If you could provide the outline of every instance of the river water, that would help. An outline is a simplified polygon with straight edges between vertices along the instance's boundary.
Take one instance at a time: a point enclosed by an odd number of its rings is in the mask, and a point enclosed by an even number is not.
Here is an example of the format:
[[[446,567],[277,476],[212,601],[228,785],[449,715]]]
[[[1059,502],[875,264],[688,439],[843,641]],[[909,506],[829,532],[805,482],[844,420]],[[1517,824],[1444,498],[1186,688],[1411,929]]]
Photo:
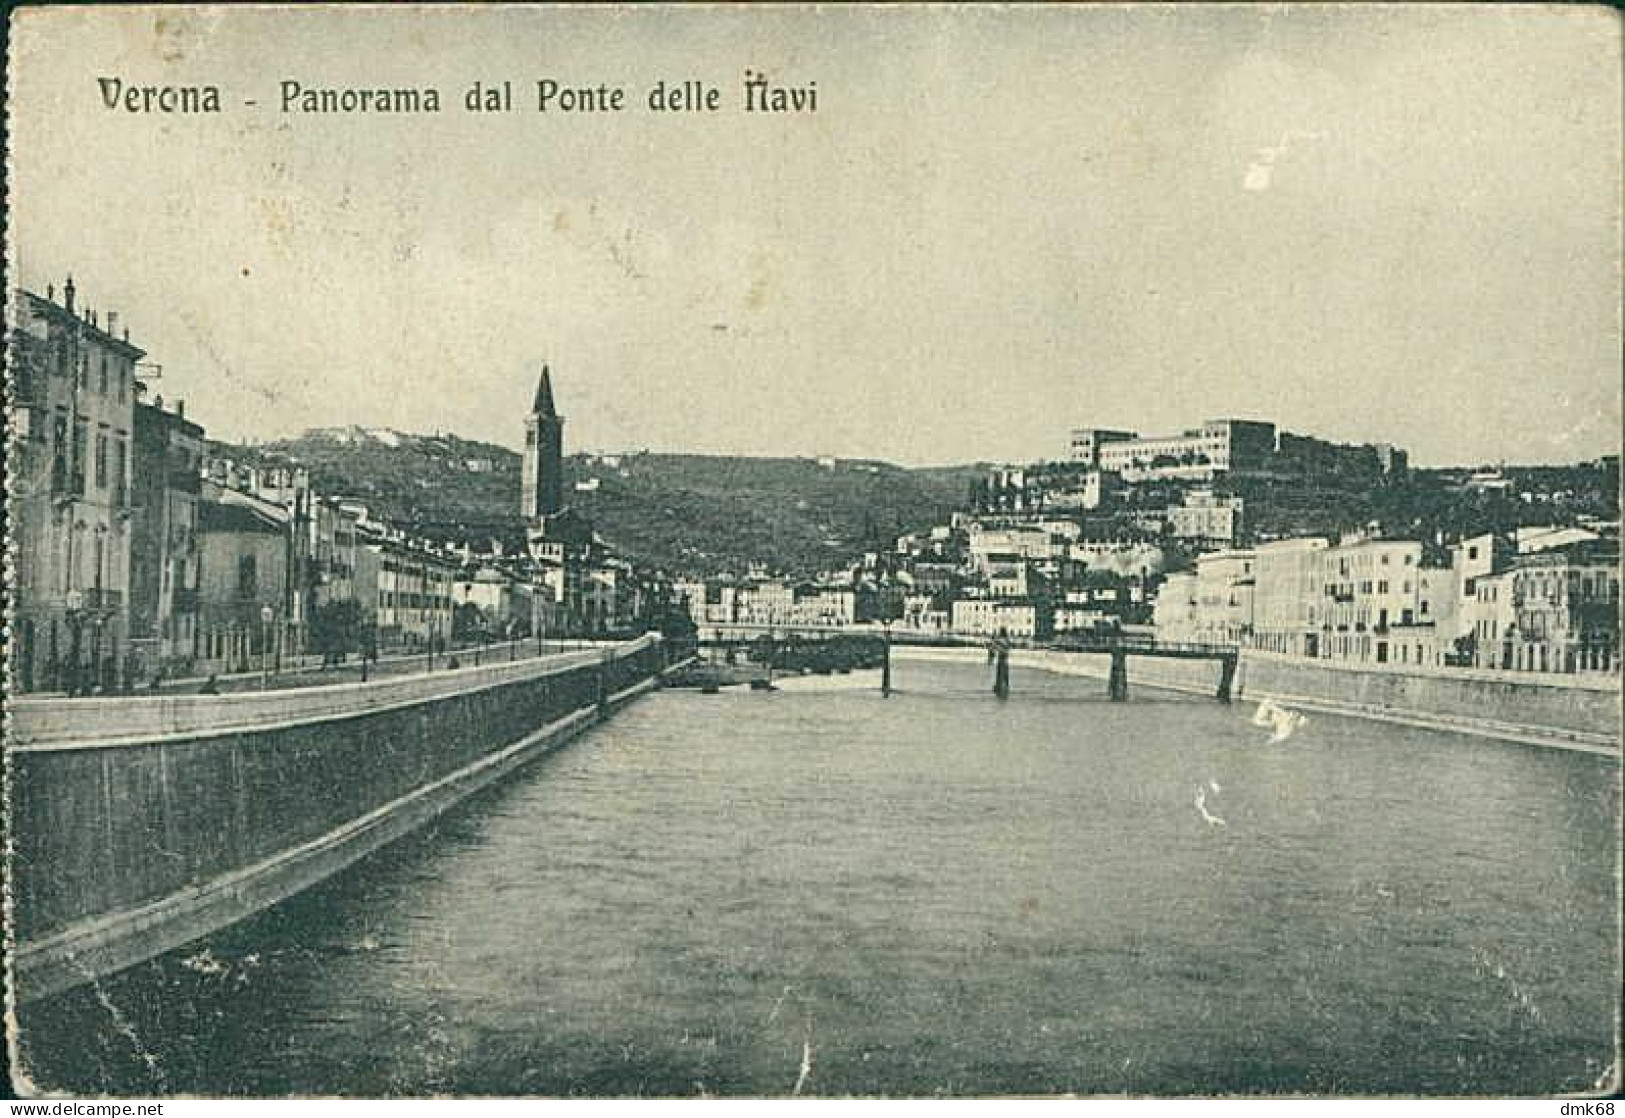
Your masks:
[[[1617,760],[1317,715],[1282,743],[1249,722],[1250,708],[1137,688],[1129,704],[1107,703],[1104,682],[1015,669],[1010,701],[992,697],[985,665],[899,661],[890,700],[857,675],[771,693],[660,692],[351,872],[227,932],[101,983],[23,1010],[23,1059],[40,1087],[91,1093],[692,1095],[1102,1093],[1542,1094],[1589,1089],[1611,1060],[1618,973],[1617,848],[1620,774]]]

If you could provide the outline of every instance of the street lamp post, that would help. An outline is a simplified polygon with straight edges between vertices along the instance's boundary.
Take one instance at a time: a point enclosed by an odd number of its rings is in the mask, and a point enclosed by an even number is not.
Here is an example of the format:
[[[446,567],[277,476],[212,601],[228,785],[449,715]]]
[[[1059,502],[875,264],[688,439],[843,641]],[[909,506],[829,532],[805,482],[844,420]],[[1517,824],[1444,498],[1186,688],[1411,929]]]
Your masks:
[[[262,689],[269,689],[271,649],[270,651],[271,629],[275,614],[272,608],[268,605],[263,605],[260,611],[260,617],[262,629],[261,667],[262,671]]]
[[[882,668],[882,697],[889,697],[892,693],[891,670],[891,629],[892,621],[888,619],[882,625],[884,637]]]
[[[69,589],[66,594],[66,616],[70,633],[66,687],[69,697],[76,697],[80,691],[80,662],[82,654],[83,597],[82,592],[76,589]]]

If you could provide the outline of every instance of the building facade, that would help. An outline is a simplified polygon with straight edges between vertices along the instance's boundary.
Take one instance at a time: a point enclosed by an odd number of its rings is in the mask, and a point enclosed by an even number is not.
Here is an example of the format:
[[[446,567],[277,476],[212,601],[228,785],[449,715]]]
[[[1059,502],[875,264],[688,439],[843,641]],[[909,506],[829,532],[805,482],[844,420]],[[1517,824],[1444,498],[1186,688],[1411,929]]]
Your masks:
[[[281,624],[288,580],[286,523],[257,501],[224,501],[207,491],[198,505],[199,568],[199,628],[197,670],[210,673],[244,671],[273,666],[284,650]]]
[[[152,404],[138,403],[134,410],[132,499],[135,511],[131,526],[130,638],[138,673],[146,677],[190,673],[199,654],[200,562],[199,508],[205,430],[185,417],[183,401],[172,412],[165,409],[160,396]]]
[[[21,691],[117,689],[129,680],[129,594],[132,509],[129,472],[139,362],[145,353],[115,331],[116,315],[100,316],[76,305],[77,291],[70,277],[58,302],[50,286],[44,296],[18,289],[12,301],[10,444],[7,463],[11,490],[9,533],[14,551],[11,686]]]
[[[1255,585],[1251,645],[1262,650],[1300,656],[1318,657],[1320,636],[1316,609],[1324,595],[1319,578],[1321,570],[1316,556],[1330,546],[1330,541],[1319,537],[1302,537],[1261,543],[1254,548]]]
[[[1193,480],[1206,480],[1221,472],[1263,469],[1269,465],[1275,453],[1276,429],[1274,423],[1237,419],[1207,420],[1202,427],[1167,436],[1138,436],[1132,439],[1110,441],[1098,447],[1099,467],[1134,480],[1159,478]]]

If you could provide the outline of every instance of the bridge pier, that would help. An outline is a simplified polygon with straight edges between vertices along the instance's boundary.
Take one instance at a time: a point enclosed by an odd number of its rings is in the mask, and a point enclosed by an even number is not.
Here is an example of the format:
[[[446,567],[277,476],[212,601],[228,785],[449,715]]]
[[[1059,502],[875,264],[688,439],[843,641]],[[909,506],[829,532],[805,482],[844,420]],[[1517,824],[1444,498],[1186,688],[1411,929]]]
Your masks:
[[[1008,649],[1000,645],[994,653],[994,676],[993,691],[996,697],[1007,700],[1010,691],[1009,676]]]
[[[1221,658],[1221,673],[1216,695],[1217,700],[1228,705],[1232,700],[1232,689],[1237,671],[1238,655],[1231,654]]]
[[[1111,651],[1111,659],[1108,690],[1110,700],[1116,702],[1127,701],[1128,695],[1127,653],[1119,649]]]

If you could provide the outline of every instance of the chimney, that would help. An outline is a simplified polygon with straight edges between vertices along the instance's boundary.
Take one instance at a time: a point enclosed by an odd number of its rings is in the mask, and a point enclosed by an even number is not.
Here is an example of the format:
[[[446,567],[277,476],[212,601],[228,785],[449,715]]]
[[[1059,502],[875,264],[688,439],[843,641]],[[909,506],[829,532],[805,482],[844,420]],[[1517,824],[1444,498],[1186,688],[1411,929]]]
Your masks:
[[[48,282],[46,289],[46,298],[48,302],[54,302],[54,285],[49,283]]]
[[[185,400],[183,398],[176,401],[176,416],[183,419],[185,418]]]
[[[75,296],[75,286],[71,274],[67,278],[63,291],[64,297],[64,307],[70,313],[74,312]]]
[[[164,403],[163,396],[159,394],[155,396],[154,404],[157,409],[161,411],[163,409]]]
[[[118,312],[110,310],[107,315],[107,324],[106,329],[109,334],[113,334],[116,332],[118,319]]]

